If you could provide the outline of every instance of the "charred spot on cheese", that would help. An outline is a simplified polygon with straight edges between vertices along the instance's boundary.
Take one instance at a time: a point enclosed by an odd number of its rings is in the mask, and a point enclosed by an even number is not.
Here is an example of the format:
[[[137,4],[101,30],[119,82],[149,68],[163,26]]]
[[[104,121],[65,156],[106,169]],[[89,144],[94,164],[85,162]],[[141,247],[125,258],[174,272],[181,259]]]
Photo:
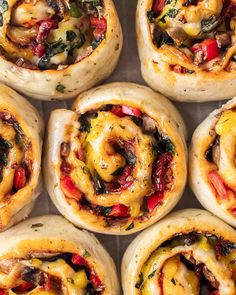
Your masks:
[[[4,287],[4,280],[7,280],[8,273],[13,272],[17,268],[17,273],[13,280],[8,280],[7,288],[1,288],[0,291],[5,292],[11,292],[11,294],[22,294],[28,292],[31,294],[38,294],[42,292],[49,294],[65,294],[81,292],[85,294],[92,294],[97,295],[102,294],[105,288],[102,282],[96,272],[93,265],[89,263],[86,259],[90,257],[89,253],[86,250],[85,255],[70,253],[55,254],[46,252],[41,254],[41,256],[37,254],[37,258],[34,258],[34,253],[32,253],[32,260],[25,257],[18,259],[14,259],[14,257],[8,261],[6,260],[4,264],[0,264],[1,275],[0,282]]]
[[[172,166],[176,151],[176,147],[170,138],[162,132],[157,122],[139,109],[135,107],[123,105],[104,105],[99,108],[82,114],[78,114],[78,124],[71,138],[72,142],[68,141],[61,144],[61,187],[67,201],[79,210],[101,217],[108,226],[126,224],[123,229],[130,230],[135,226],[135,220],[142,220],[151,216],[157,207],[162,205],[168,191],[171,191],[175,180],[173,176]],[[139,201],[131,203],[119,201],[123,194],[132,195],[140,194]],[[109,200],[111,196],[118,199],[110,204],[102,201],[95,203],[99,199]],[[140,170],[144,172],[141,177]]]
[[[205,71],[216,71],[221,65],[227,71],[234,71],[235,69],[234,41],[235,29],[234,18],[236,7],[231,1],[214,0],[209,2],[205,1],[192,0],[186,1],[179,0],[173,1],[163,1],[153,0],[152,9],[147,12],[147,17],[150,24],[150,32],[154,45],[158,48],[166,48],[166,46],[170,46],[178,50],[179,59],[185,63],[196,66]],[[189,73],[180,65],[176,65],[179,66],[170,68],[178,74],[184,74]],[[227,54],[229,50],[232,54]]]
[[[5,22],[5,13],[8,9],[7,1],[0,2],[0,25],[2,32],[0,40],[1,51],[6,58],[18,66],[34,70],[41,70],[52,69],[59,70],[80,61],[90,55],[100,44],[106,36],[107,28],[107,23],[104,17],[104,7],[102,1],[88,1],[80,0],[76,1],[70,0],[68,3],[63,0],[58,0],[54,1],[50,0],[23,1],[19,0],[11,8],[11,12],[10,21]]]

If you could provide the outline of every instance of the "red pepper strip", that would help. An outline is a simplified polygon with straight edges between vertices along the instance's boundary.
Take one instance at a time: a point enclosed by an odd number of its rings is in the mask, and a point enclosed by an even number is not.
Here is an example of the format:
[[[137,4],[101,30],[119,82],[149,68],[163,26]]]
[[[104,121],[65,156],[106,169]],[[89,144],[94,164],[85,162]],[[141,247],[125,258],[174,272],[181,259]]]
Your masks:
[[[76,265],[83,266],[88,266],[88,264],[86,260],[81,256],[78,254],[73,254],[72,257],[72,263]]]
[[[14,184],[13,182],[14,188],[19,189],[23,188],[25,185],[27,180],[26,179],[26,172],[24,168],[22,167],[18,168],[15,172],[14,177]]]
[[[93,33],[95,38],[96,40],[97,38],[97,40],[101,38],[104,33],[105,33],[107,29],[107,25],[106,20],[105,18],[100,18],[91,16],[90,19],[91,27],[95,29]]]
[[[99,276],[95,274],[93,270],[90,275],[90,280],[93,286],[96,291],[101,291],[105,288],[104,287],[99,277],[97,277]]]
[[[0,295],[6,295],[6,291],[4,289],[0,289]]]
[[[127,115],[135,116],[136,117],[140,117],[142,114],[142,112],[137,108],[126,106],[122,106],[122,112]]]
[[[227,190],[221,178],[217,172],[213,170],[208,173],[208,179],[210,183],[214,188],[216,191],[218,196],[223,199],[227,199]]]
[[[70,176],[69,175],[65,175],[67,176],[62,177],[61,182],[62,189],[64,193],[65,193],[68,198],[71,198],[79,201],[82,197],[82,193],[81,192],[74,184]]]
[[[125,115],[122,110],[122,107],[120,106],[113,106],[111,110],[112,113],[119,117],[124,117]]]
[[[152,212],[158,205],[162,203],[164,197],[164,193],[162,192],[156,192],[150,196],[147,197],[147,205],[149,212]]]
[[[165,1],[166,0],[155,0],[155,2],[154,2],[152,10],[157,13],[160,14],[162,13],[164,7]]]
[[[39,32],[37,37],[36,40],[38,43],[43,43],[46,39],[50,31],[50,30],[55,29],[58,27],[58,21],[55,19],[50,19],[41,22],[39,28]]]
[[[202,42],[202,47],[204,54],[204,59],[207,61],[209,61],[219,56],[220,55],[220,51],[218,47],[217,42],[215,39],[207,39]]]
[[[14,289],[18,292],[23,292],[31,290],[36,287],[35,286],[35,285],[30,282],[23,282],[23,283]]]
[[[130,216],[129,209],[128,207],[122,204],[117,204],[112,207],[112,211],[109,214],[109,216],[118,217],[128,217]]]

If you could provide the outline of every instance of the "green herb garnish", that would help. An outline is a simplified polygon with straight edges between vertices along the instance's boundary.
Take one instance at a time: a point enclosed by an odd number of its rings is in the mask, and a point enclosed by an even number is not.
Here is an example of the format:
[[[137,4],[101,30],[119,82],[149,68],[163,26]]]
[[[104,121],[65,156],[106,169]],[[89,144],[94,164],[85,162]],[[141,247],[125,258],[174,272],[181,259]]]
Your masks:
[[[61,93],[64,93],[66,87],[63,85],[59,83],[56,87],[56,90]]]
[[[83,254],[83,257],[86,258],[90,257],[91,255],[86,249]]]
[[[124,230],[128,231],[134,228],[134,222],[133,222]]]
[[[71,2],[73,3],[70,3],[69,8],[69,12],[71,17],[78,18],[82,16],[82,15],[78,7],[75,2]]]
[[[139,275],[139,279],[137,283],[135,284],[135,288],[137,289],[141,289],[140,288],[144,280],[142,271]]]
[[[157,270],[154,270],[153,272],[148,275],[148,279],[152,279],[150,278],[154,277],[155,274]]]

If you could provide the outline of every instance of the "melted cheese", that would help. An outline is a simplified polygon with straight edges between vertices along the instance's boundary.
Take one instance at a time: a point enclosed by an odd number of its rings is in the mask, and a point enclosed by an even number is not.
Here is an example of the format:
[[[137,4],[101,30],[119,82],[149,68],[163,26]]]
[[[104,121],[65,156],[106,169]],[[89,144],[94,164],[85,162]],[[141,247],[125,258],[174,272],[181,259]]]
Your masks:
[[[32,25],[35,24],[40,21],[48,19],[54,14],[55,14],[54,10],[47,5],[46,1],[40,0],[42,1],[37,1],[33,2],[33,1],[28,2],[28,3],[24,2],[17,7],[13,12],[12,17],[12,23],[16,25],[23,26],[30,24]]]
[[[215,129],[217,134],[220,135],[224,135],[230,133],[236,135],[236,111],[228,110],[226,111],[224,111],[216,125]]]
[[[179,256],[175,256],[167,260],[164,265],[162,270],[163,276],[163,291],[164,295],[198,295],[200,290],[200,280],[196,273],[187,269],[187,268],[180,260]]]
[[[166,5],[165,6],[162,13],[156,20],[159,26],[165,29],[170,28],[178,27],[183,29],[190,37],[195,37],[199,35],[201,31],[201,21],[204,19],[208,19],[213,16],[219,17],[221,13],[223,6],[223,1],[219,0],[199,1],[197,5],[191,5],[186,7],[182,5],[187,1],[183,0],[179,0],[175,1],[171,1],[171,3]],[[167,15],[173,9],[177,10],[177,19]],[[180,21],[178,21],[178,17],[184,17],[187,23],[183,23]],[[161,21],[165,16],[165,22]]]

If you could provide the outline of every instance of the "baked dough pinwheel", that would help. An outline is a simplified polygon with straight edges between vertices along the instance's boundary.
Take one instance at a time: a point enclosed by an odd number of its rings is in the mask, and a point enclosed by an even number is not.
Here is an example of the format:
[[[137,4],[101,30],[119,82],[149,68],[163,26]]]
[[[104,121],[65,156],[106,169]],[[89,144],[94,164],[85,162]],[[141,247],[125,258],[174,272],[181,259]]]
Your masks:
[[[191,295],[205,294],[216,295],[232,295],[236,294],[236,232],[232,228],[210,213],[206,211],[198,209],[186,209],[171,214],[139,235],[129,246],[123,258],[122,265],[122,284],[125,295]]]
[[[37,111],[29,102],[14,91],[0,83],[0,231],[1,231],[26,217],[30,212],[34,204],[35,200],[41,191],[41,179],[40,175],[41,167],[41,157],[43,125],[40,117]]]
[[[54,215],[49,215],[40,217],[29,219],[8,230],[0,235],[0,295],[7,295],[21,294],[34,295],[120,295],[120,290],[115,266],[111,258],[96,238],[88,232],[77,229],[62,217]]]
[[[236,87],[235,83],[236,73],[236,28],[235,24],[236,6],[236,2],[233,0],[226,1],[220,0],[138,0],[136,21],[138,44],[142,70],[142,74],[147,83],[154,89],[175,100],[184,101],[207,101],[225,99],[236,95]]]
[[[191,187],[198,199],[205,208],[221,218],[236,228],[236,98],[234,98],[218,109],[214,111],[198,126],[193,135],[190,153],[189,165],[190,175],[190,183]]]
[[[53,111],[49,120],[44,167],[45,182],[49,193],[58,210],[67,218],[76,225],[93,231],[110,234],[130,234],[146,227],[162,217],[170,211],[178,201],[184,189],[186,178],[185,129],[182,119],[173,105],[162,96],[145,87],[129,83],[115,83],[98,87],[82,94],[78,97],[73,106],[73,111],[65,110],[57,110]]]
[[[122,46],[123,38],[120,23],[112,0],[1,0],[0,5],[0,81],[33,98],[44,100],[67,99],[74,97],[83,91],[90,88],[109,76],[114,69],[118,61]]]

